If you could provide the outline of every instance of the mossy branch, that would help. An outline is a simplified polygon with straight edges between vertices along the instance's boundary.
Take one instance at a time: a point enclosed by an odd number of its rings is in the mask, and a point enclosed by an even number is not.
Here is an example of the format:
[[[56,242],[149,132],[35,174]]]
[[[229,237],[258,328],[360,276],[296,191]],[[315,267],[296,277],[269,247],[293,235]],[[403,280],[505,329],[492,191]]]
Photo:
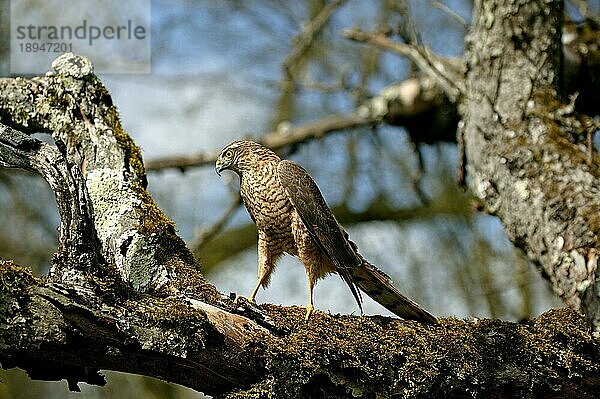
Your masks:
[[[186,386],[220,398],[393,397],[417,398],[430,397],[459,398],[469,394],[497,398],[530,397],[593,398],[600,395],[600,342],[592,336],[583,317],[569,309],[551,310],[524,324],[490,320],[472,320],[443,319],[438,327],[384,317],[332,316],[318,311],[308,324],[300,323],[305,309],[263,305],[260,311],[270,319],[271,327],[265,328],[250,319],[188,297],[159,297],[143,293],[133,294],[103,279],[91,279],[83,286],[76,283],[49,283],[33,277],[27,269],[5,261],[0,261],[0,362],[4,368],[21,367],[34,379],[55,380],[66,379],[75,391],[79,382],[104,385],[101,369],[148,375]]]

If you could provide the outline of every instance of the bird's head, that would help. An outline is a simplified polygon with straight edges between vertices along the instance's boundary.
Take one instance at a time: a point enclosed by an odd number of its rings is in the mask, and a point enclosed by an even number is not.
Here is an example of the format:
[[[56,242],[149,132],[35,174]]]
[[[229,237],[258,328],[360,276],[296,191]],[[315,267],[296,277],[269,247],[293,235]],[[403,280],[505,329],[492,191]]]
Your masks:
[[[216,172],[220,175],[223,170],[232,170],[241,176],[246,171],[266,161],[275,160],[279,160],[279,157],[271,150],[255,142],[243,140],[245,141],[235,141],[223,148],[216,161],[215,168]]]

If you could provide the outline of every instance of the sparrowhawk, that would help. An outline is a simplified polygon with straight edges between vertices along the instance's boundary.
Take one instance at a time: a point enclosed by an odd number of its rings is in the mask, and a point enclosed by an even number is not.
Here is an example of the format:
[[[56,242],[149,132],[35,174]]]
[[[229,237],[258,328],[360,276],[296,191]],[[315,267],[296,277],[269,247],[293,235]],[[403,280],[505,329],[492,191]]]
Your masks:
[[[400,317],[436,324],[437,319],[413,301],[402,294],[394,287],[389,277],[362,257],[346,232],[337,221],[325,201],[315,182],[303,167],[289,160],[283,160],[270,149],[251,141],[235,141],[224,148],[218,157],[215,168],[219,175],[224,170],[232,170],[240,176],[240,193],[247,210],[258,229],[258,282],[248,300],[253,301],[260,287],[266,287],[279,257],[284,253],[298,257],[304,265],[308,281],[308,303],[306,309],[307,321],[313,311],[313,290],[317,280],[331,273],[338,273],[348,286],[362,312],[362,299],[359,289]]]

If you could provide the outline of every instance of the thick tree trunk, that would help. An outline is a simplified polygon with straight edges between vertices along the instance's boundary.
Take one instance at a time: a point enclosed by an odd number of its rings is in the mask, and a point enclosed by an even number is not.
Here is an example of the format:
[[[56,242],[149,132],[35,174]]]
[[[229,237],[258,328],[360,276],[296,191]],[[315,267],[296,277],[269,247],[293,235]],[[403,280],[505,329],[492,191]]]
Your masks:
[[[500,218],[511,240],[525,251],[549,279],[556,293],[571,307],[583,310],[596,330],[600,331],[600,284],[597,276],[600,230],[600,159],[586,147],[587,130],[593,128],[590,120],[578,114],[559,97],[559,79],[562,62],[560,37],[563,6],[560,0],[537,2],[515,0],[477,1],[472,32],[468,34],[466,54],[468,69],[466,77],[466,92],[460,110],[471,189],[485,205],[486,210]]]

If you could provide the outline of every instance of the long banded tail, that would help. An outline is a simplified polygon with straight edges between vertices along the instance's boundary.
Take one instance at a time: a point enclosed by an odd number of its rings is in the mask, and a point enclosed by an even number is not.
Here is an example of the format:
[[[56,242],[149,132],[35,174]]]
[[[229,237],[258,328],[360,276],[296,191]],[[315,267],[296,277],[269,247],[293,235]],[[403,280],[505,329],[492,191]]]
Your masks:
[[[370,263],[361,257],[363,261],[361,265],[356,267],[352,268],[351,273],[353,280],[360,289],[377,302],[401,318],[419,321],[424,323],[437,324],[438,322],[437,318],[427,311],[414,301],[404,295],[395,288],[391,279],[386,274]]]

